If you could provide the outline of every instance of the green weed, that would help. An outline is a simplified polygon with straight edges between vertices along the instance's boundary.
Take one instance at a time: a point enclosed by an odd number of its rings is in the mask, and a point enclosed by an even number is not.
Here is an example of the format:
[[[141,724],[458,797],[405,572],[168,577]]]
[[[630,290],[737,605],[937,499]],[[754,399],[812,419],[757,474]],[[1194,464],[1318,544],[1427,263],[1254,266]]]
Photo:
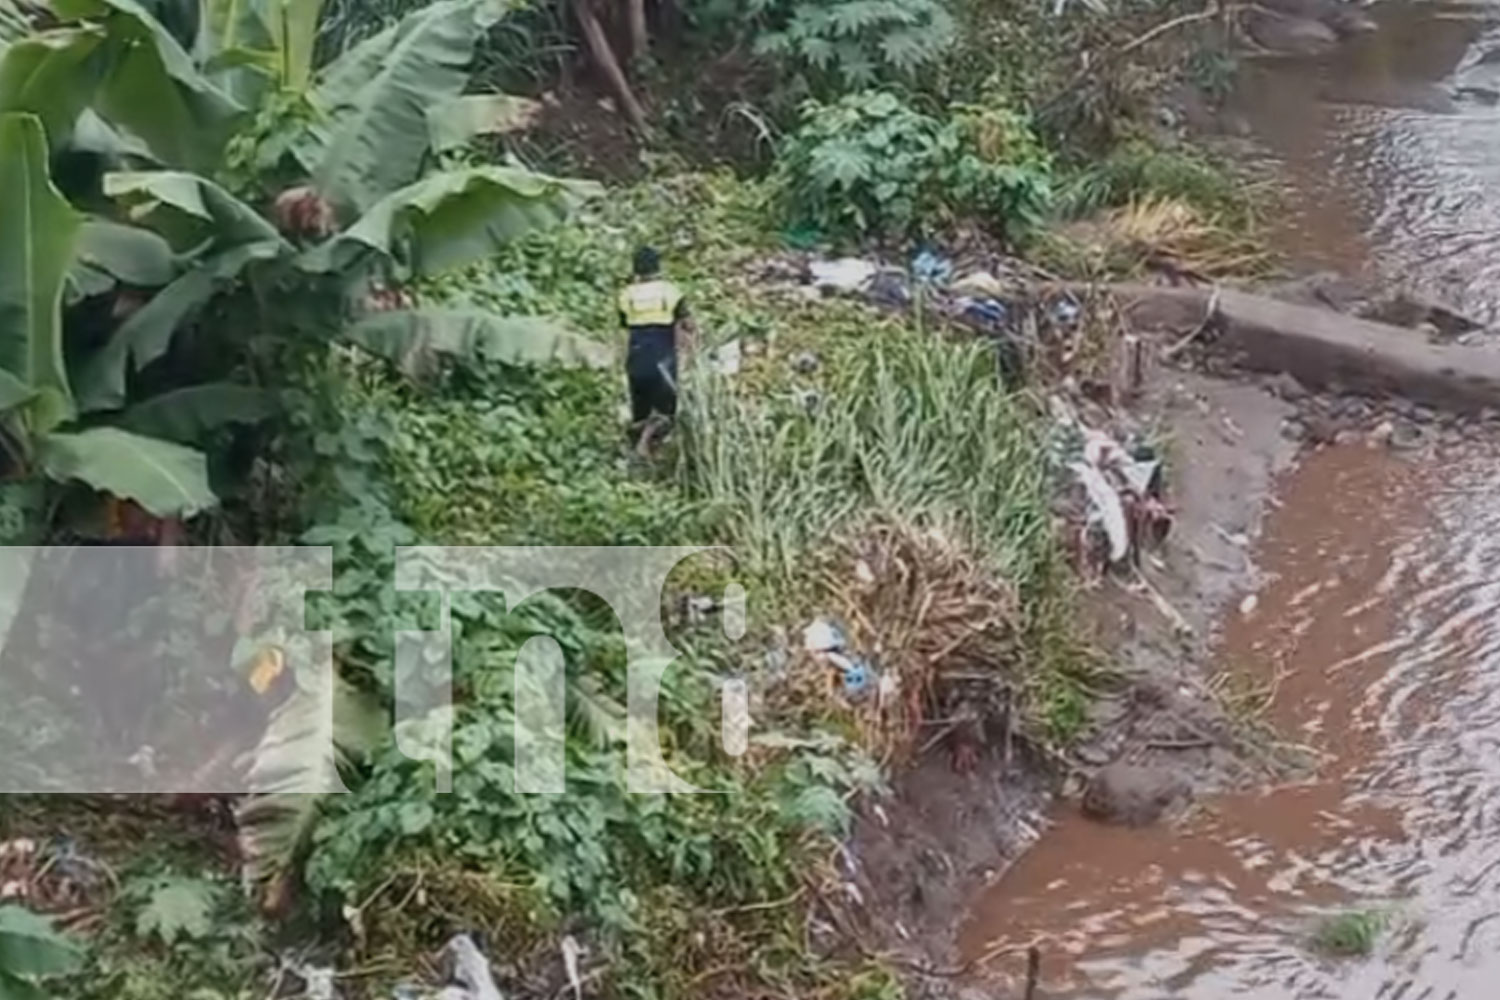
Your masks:
[[[1203,153],[1185,147],[1166,149],[1141,139],[1127,141],[1098,162],[1083,169],[1063,185],[1058,208],[1063,216],[1081,217],[1101,209],[1148,199],[1174,199],[1186,202],[1210,218],[1241,226],[1250,221],[1252,204],[1243,184]]]
[[[1389,927],[1391,922],[1390,914],[1380,910],[1367,909],[1350,911],[1327,917],[1318,926],[1314,933],[1312,943],[1317,950],[1335,957],[1363,957],[1372,953],[1380,938]]]

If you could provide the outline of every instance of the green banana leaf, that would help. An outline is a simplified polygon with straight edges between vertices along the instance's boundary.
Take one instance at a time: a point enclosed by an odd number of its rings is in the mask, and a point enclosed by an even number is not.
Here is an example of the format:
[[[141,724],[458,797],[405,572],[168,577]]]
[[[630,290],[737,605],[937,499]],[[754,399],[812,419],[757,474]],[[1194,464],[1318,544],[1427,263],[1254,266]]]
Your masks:
[[[142,138],[161,161],[193,169],[210,170],[220,166],[225,146],[245,113],[245,108],[200,72],[183,46],[138,0],[52,0],[54,11],[63,17],[103,22],[114,58],[99,92],[96,108],[107,120]]]
[[[105,70],[104,31],[96,27],[82,27],[40,33],[9,45],[0,56],[0,112],[30,112],[40,119],[52,148],[61,147],[70,136],[81,113],[94,97]]]
[[[365,212],[385,196],[416,180],[430,151],[427,110],[459,96],[465,89],[476,43],[501,17],[508,5],[500,0],[440,0],[409,14],[397,24],[354,47],[327,68],[311,94],[326,120],[312,127],[294,151],[318,189],[346,217]]]
[[[255,424],[270,418],[275,412],[275,395],[268,390],[229,383],[211,383],[168,392],[130,407],[121,416],[120,425],[131,432],[188,445],[200,444],[211,431],[232,424]]]
[[[32,429],[43,433],[72,415],[73,405],[63,354],[60,307],[81,219],[50,182],[48,171],[48,148],[42,122],[32,114],[0,114],[0,253],[0,368],[38,395],[32,404]]]
[[[204,259],[153,296],[150,301],[121,325],[104,347],[82,364],[78,374],[78,406],[85,412],[118,409],[125,404],[127,372],[140,370],[166,353],[176,333],[209,301],[254,262],[275,259],[284,249],[279,242],[264,241],[237,246]]]
[[[429,373],[439,355],[520,364],[556,363],[590,367],[607,367],[614,357],[607,347],[570,332],[551,320],[533,317],[497,317],[481,311],[420,309],[375,313],[344,331],[343,339],[394,363],[403,371],[414,376]]]
[[[78,480],[96,489],[132,500],[156,517],[191,516],[215,505],[218,501],[211,488],[206,458],[201,452],[174,443],[141,436],[111,427],[101,427],[68,434],[50,434],[41,440],[39,454],[42,470],[51,478],[60,482]]]
[[[415,273],[430,275],[458,267],[493,253],[499,246],[563,221],[586,200],[602,194],[602,188],[590,182],[557,179],[518,168],[494,166],[441,172],[402,189],[381,200],[349,229],[305,254],[300,266],[315,272],[343,270],[371,250],[393,258],[401,252],[409,254],[408,264]]]

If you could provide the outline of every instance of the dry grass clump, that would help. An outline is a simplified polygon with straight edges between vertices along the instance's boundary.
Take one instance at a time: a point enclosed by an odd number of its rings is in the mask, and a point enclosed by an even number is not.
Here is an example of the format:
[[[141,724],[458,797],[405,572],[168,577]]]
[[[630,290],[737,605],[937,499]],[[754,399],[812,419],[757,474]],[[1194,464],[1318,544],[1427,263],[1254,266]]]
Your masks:
[[[994,670],[996,664],[1015,659],[1021,605],[1016,590],[943,532],[898,521],[876,520],[840,540],[821,563],[820,578],[826,594],[825,613],[839,622],[848,639],[848,657],[864,659],[871,669],[868,687],[856,696],[847,689],[839,664],[817,654],[798,651],[792,696],[805,703],[846,717],[858,731],[860,744],[885,761],[905,759],[922,745],[924,727],[946,708],[942,677],[944,669],[967,668]]]
[[[1153,273],[1174,281],[1211,281],[1262,274],[1272,263],[1268,251],[1254,238],[1227,226],[1184,200],[1168,197],[1148,197],[1084,220],[1070,223],[1048,235],[1044,255],[1051,265],[1065,273],[1081,277],[1118,277],[1141,278]]]

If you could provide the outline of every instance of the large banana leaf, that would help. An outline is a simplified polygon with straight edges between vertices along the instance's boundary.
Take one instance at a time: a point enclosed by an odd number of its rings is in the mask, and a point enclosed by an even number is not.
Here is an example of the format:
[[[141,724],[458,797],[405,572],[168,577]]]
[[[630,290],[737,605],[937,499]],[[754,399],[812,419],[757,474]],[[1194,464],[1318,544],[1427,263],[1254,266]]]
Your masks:
[[[0,112],[29,112],[40,118],[52,148],[60,147],[71,134],[80,114],[93,98],[105,68],[103,45],[106,33],[96,27],[80,27],[37,34],[10,45],[0,55]]]
[[[269,220],[210,180],[196,174],[176,171],[150,171],[146,172],[119,172],[106,175],[103,184],[104,193],[128,206],[133,219],[151,225],[161,231],[180,248],[201,245],[205,240],[220,248],[263,242],[283,243],[281,236]]]
[[[112,162],[128,157],[154,164],[159,162],[141,139],[127,133],[123,133],[107,122],[91,108],[85,108],[77,119],[72,137],[68,145],[71,150],[98,154]]]
[[[30,402],[36,395],[35,390],[4,369],[0,369],[0,417]]]
[[[541,111],[542,103],[526,98],[503,94],[471,94],[455,98],[428,110],[428,124],[433,151],[440,153],[461,149],[477,136],[502,134],[523,129],[533,122]]]
[[[105,24],[116,57],[102,86],[97,106],[105,118],[141,137],[164,162],[208,171],[220,165],[223,150],[245,109],[227,93],[201,74],[184,48],[162,24],[136,0],[53,0],[53,8],[63,17],[102,20]]]
[[[344,333],[344,339],[389,360],[409,374],[419,375],[430,371],[438,355],[522,364],[559,363],[602,368],[610,363],[613,355],[606,347],[560,328],[553,320],[529,317],[498,317],[479,311],[420,309],[377,313],[355,324]]]
[[[285,89],[303,93],[310,85],[320,17],[325,0],[269,0],[271,7],[270,22],[273,50],[278,56],[279,79]]]
[[[380,199],[416,179],[430,148],[426,111],[460,95],[467,84],[475,44],[508,7],[504,0],[439,0],[408,15],[397,24],[353,48],[325,70],[313,93],[313,101],[324,113],[327,120],[313,127],[294,151],[321,191],[347,216],[368,210]]]
[[[202,0],[200,20],[193,50],[193,59],[228,93],[245,106],[255,106],[271,84],[274,68],[273,44],[266,10],[276,0]]]
[[[213,430],[232,424],[254,424],[270,418],[275,412],[275,396],[267,390],[228,383],[212,383],[172,391],[132,406],[121,416],[121,426],[134,433],[190,445],[200,443]]]
[[[603,192],[597,184],[549,177],[518,168],[493,166],[438,173],[402,189],[381,200],[352,227],[305,255],[302,266],[313,271],[341,270],[371,250],[392,257],[402,250],[410,255],[408,265],[419,274],[436,274],[491,254],[498,246],[562,221],[585,200]]]
[[[156,517],[191,516],[215,505],[217,500],[209,484],[207,461],[201,452],[172,443],[132,434],[115,428],[101,427],[70,434],[51,434],[41,441],[40,458],[43,471],[56,481],[79,480],[98,490],[132,500]]]
[[[117,409],[125,404],[127,371],[138,371],[166,353],[174,336],[204,304],[235,279],[254,261],[275,259],[284,249],[279,242],[261,241],[231,248],[205,259],[156,294],[149,302],[122,324],[105,345],[81,366],[78,376],[78,404],[84,412]]]
[[[60,305],[81,219],[53,186],[48,175],[48,148],[42,124],[34,115],[0,114],[0,367],[38,395],[33,404],[33,429],[46,432],[72,414],[72,398],[63,357]]]
[[[83,224],[77,245],[77,261],[127,284],[146,288],[159,287],[168,284],[176,274],[174,255],[169,244],[155,232],[94,217]]]

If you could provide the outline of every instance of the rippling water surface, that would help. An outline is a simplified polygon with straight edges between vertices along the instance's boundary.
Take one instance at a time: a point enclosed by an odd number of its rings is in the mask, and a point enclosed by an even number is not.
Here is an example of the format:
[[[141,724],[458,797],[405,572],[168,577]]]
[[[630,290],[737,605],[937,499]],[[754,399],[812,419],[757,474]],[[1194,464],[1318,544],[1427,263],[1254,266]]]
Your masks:
[[[1490,322],[1500,321],[1500,6],[1406,1],[1369,8],[1380,29],[1318,59],[1256,59],[1246,66],[1234,102],[1281,182],[1287,210],[1273,219],[1278,244],[1300,262],[1406,283],[1459,305]]]
[[[1181,829],[1129,831],[1100,827],[1070,815],[979,901],[964,932],[969,957],[1043,936],[1047,996],[1118,998],[1308,998],[1469,1000],[1500,994],[1500,453],[1471,454],[1433,469],[1408,464],[1361,447],[1318,453],[1292,477],[1267,531],[1260,558],[1274,575],[1252,616],[1237,616],[1227,629],[1221,666],[1277,679],[1276,718],[1282,732],[1326,755],[1314,781],[1211,802]],[[1392,914],[1393,929],[1369,958],[1332,962],[1308,946],[1320,918],[1353,908],[1380,908]],[[1001,958],[991,968],[1001,975],[1018,971]]]

